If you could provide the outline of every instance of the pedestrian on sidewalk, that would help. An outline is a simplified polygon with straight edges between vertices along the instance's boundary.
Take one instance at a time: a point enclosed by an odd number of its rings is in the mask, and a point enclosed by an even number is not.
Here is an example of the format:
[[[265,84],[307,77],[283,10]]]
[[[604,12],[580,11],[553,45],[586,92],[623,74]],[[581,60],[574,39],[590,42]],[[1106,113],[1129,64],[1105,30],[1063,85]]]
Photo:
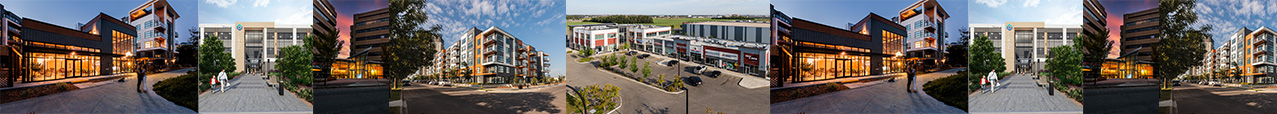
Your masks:
[[[220,85],[219,89],[217,90],[220,92],[224,92],[228,82],[227,81],[227,75],[224,68],[219,73],[217,78],[219,79]]]
[[[906,86],[909,93],[916,93],[917,91],[915,87],[914,86],[915,80],[917,76],[916,75],[917,71],[917,67],[915,63],[913,62],[908,62],[908,65],[906,66],[908,71],[907,70],[908,85]]]
[[[147,91],[145,86],[144,85],[146,77],[146,68],[142,67],[138,67],[139,69],[137,72],[137,76],[138,80],[137,85],[137,91],[140,93],[144,93]],[[147,66],[144,62],[141,66]]]
[[[996,72],[991,71],[987,76],[986,78],[990,84],[989,83],[989,87],[990,88],[986,89],[994,92],[997,92],[993,90],[998,84],[998,78]]]

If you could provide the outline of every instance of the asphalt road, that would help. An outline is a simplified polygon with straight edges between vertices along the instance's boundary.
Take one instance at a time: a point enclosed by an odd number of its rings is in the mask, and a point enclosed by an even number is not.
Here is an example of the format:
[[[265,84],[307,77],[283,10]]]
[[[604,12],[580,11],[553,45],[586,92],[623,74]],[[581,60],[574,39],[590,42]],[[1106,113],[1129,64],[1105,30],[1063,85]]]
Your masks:
[[[1158,105],[1159,89],[1155,86],[1148,86],[1144,87],[1131,87],[1109,88],[1087,88],[1083,89],[1084,106],[1083,113],[1136,113],[1141,114],[1158,113]]]
[[[528,89],[509,92],[488,92],[478,91],[474,89],[449,87],[423,84],[415,84],[406,88],[402,92],[403,100],[407,103],[404,109],[406,114],[517,114],[547,114],[566,113],[566,87],[561,85],[542,88]],[[385,101],[380,104],[384,105]]]
[[[688,86],[688,91],[678,94],[669,94],[624,77],[594,68],[591,63],[580,63],[576,61],[570,61],[567,65],[568,69],[575,69],[568,72],[569,85],[574,86],[602,85],[607,84],[617,86],[621,89],[622,105],[618,111],[620,113],[654,114],[675,113],[704,113],[708,111],[730,113],[768,113],[768,90],[764,88],[754,89],[747,89],[738,85],[739,77],[727,76],[721,76],[714,78],[702,76],[681,70],[692,66],[665,66],[655,63],[651,64],[652,74],[651,78],[656,78],[656,74],[666,74],[666,80],[679,79],[673,75],[700,77],[703,81],[701,86]],[[686,100],[690,100],[691,110],[687,110]],[[661,60],[642,60],[649,62],[656,62]],[[689,94],[692,99],[685,99]]]
[[[389,99],[389,94],[390,90],[388,86],[375,86],[373,87],[341,88],[330,88],[314,89],[314,112],[320,114],[347,113],[380,112],[388,112],[389,110],[387,103]]]
[[[1277,95],[1277,93],[1256,93],[1239,89],[1200,85],[1195,84],[1183,83],[1182,86],[1176,86],[1172,92],[1178,113],[1185,114],[1210,114],[1214,113],[1223,114],[1248,114],[1271,113],[1277,109],[1277,107],[1261,108],[1249,105],[1257,102],[1245,102],[1237,100],[1266,100],[1270,102],[1275,98],[1271,96]],[[1237,98],[1244,98],[1242,99],[1235,99]]]

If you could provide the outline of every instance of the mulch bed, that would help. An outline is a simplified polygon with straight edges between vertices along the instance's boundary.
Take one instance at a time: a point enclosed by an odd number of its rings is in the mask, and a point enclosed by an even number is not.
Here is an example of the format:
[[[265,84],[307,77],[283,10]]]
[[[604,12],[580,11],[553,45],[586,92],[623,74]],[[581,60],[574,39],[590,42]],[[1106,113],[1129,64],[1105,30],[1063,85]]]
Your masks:
[[[34,87],[18,88],[0,91],[0,95],[3,95],[0,98],[0,103],[6,103],[16,101],[48,95],[69,91],[79,89],[81,89],[69,83],[59,83],[57,84],[53,84]]]

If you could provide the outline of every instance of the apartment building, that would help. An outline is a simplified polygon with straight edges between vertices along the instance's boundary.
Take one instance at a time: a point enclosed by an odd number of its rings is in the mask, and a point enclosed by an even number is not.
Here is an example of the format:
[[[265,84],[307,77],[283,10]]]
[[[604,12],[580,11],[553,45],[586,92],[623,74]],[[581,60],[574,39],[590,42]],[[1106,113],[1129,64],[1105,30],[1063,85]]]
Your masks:
[[[549,74],[550,62],[549,58],[550,54],[541,51],[499,28],[495,27],[480,29],[472,27],[461,36],[461,40],[456,41],[446,48],[435,55],[434,65],[423,68],[440,76],[444,72],[456,72],[461,75],[449,75],[452,77],[443,77],[446,81],[469,83],[505,84],[529,81],[534,78],[542,80]]]
[[[934,0],[921,0],[900,11],[898,17],[893,18],[899,24],[906,27],[907,33],[904,47],[906,51],[904,55],[910,58],[915,58],[922,62],[924,69],[939,67],[943,62],[945,55],[945,22],[950,16],[939,3]]]
[[[1018,69],[1035,68],[1042,68],[1049,55],[1049,48],[1059,46],[1073,44],[1072,39],[1080,34],[1084,30],[1078,25],[1066,25],[1046,24],[1042,22],[1007,22],[1003,24],[970,24],[971,33],[969,37],[974,38],[980,36],[988,36],[993,43],[995,51],[1001,52],[1002,56],[1005,60],[1007,72],[1013,71]]]
[[[199,24],[200,38],[218,37],[226,48],[225,52],[230,52],[235,61],[236,72],[241,72],[247,70],[264,70],[274,68],[275,61],[280,49],[287,46],[300,45],[304,44],[303,38],[308,35],[311,35],[312,30],[311,25],[277,24],[270,22],[236,22],[233,24]]]
[[[1277,50],[1274,46],[1274,41],[1277,41],[1277,33],[1265,26],[1255,30],[1251,30],[1247,28],[1243,28],[1229,35],[1230,39],[1221,46],[1214,49],[1207,56],[1205,67],[1215,70],[1227,72],[1240,72],[1240,76],[1233,76],[1229,75],[1222,78],[1221,81],[1228,83],[1274,83],[1273,76],[1277,74],[1277,58],[1274,58],[1273,50]]]
[[[849,77],[876,75],[887,73],[902,72],[904,68],[902,56],[905,51],[904,46],[907,35],[907,28],[890,19],[884,18],[874,13],[870,13],[855,23],[846,28],[835,27],[803,19],[788,17],[781,12],[772,9],[773,26],[777,27],[772,30],[775,47],[781,47],[773,50],[772,70],[776,73],[768,74],[775,80],[773,86],[778,86],[786,83],[816,81]]]
[[[136,34],[138,35],[134,41],[135,56],[143,61],[148,61],[148,64],[160,67],[151,67],[148,69],[164,69],[171,65],[175,60],[174,54],[176,47],[173,39],[178,37],[178,33],[174,23],[180,16],[166,0],[149,0],[149,1],[129,11],[129,16],[122,19],[124,21],[137,28]]]

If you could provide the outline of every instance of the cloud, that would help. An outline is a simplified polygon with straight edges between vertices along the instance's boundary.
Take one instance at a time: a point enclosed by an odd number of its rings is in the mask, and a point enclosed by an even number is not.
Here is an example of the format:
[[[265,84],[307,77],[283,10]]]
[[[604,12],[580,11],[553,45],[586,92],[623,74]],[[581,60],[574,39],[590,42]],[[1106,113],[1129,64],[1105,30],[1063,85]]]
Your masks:
[[[270,4],[270,1],[268,0],[256,0],[253,4],[254,7],[262,7],[266,6]]]
[[[1026,0],[1024,4],[1023,5],[1023,6],[1028,7],[1035,7],[1042,1],[1038,0]]]
[[[279,17],[273,21],[276,23],[279,24],[312,24],[312,18],[311,13],[313,12],[308,12],[312,9],[308,9],[311,7],[301,7],[294,11],[289,11],[287,12],[292,12],[292,14],[288,14],[288,16],[284,17]]]
[[[215,5],[222,8],[226,8],[233,4],[237,3],[237,0],[207,0],[204,2],[209,3]]]
[[[1077,7],[1076,6],[1069,8],[1069,10],[1063,10],[1066,11],[1059,14],[1064,14],[1053,18],[1049,18],[1044,21],[1044,23],[1049,24],[1079,24],[1083,22],[1082,19],[1082,13],[1084,12]]]
[[[1005,0],[974,0],[978,3],[987,5],[989,7],[993,8],[997,8],[1003,5],[1008,1]]]

